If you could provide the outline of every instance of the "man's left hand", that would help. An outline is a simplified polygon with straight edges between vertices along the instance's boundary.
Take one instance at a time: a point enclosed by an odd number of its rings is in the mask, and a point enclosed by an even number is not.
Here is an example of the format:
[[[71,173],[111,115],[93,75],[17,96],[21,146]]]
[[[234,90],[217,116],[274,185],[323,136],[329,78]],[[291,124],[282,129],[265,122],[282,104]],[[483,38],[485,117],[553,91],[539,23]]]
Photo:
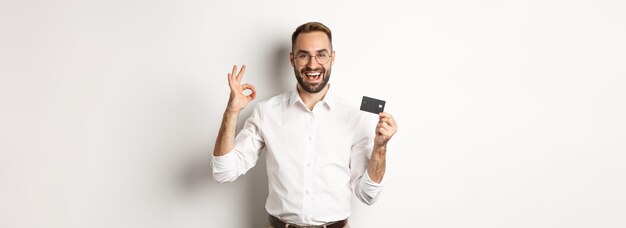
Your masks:
[[[379,121],[376,127],[376,132],[374,148],[386,147],[387,143],[397,131],[397,124],[393,116],[385,112],[380,112],[379,115]]]

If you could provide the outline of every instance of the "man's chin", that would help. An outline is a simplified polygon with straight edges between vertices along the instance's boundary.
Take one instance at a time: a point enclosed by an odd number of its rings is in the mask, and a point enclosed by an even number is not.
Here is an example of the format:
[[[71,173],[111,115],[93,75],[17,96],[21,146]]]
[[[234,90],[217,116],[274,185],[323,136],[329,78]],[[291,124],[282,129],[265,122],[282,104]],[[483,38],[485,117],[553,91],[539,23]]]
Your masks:
[[[316,90],[316,87],[312,87],[309,85],[301,85],[301,88],[308,93],[315,93],[320,92]]]
[[[308,84],[300,85],[303,90],[309,93],[316,93],[320,92],[323,88],[321,87],[321,83],[320,85],[319,83],[314,85]]]

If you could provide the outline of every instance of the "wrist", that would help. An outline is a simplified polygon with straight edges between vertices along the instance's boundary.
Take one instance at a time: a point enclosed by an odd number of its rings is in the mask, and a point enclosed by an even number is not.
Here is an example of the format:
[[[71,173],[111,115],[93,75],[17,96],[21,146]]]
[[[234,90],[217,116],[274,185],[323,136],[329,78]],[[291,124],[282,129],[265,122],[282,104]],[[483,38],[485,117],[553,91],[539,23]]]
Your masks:
[[[382,145],[378,145],[374,146],[373,150],[373,154],[371,155],[384,158],[384,157],[386,154],[386,144]]]
[[[375,143],[374,146],[374,150],[386,150],[387,145],[386,141],[385,143]]]
[[[238,116],[238,115],[240,111],[237,111],[232,109],[228,107],[227,107],[224,113],[224,116]]]

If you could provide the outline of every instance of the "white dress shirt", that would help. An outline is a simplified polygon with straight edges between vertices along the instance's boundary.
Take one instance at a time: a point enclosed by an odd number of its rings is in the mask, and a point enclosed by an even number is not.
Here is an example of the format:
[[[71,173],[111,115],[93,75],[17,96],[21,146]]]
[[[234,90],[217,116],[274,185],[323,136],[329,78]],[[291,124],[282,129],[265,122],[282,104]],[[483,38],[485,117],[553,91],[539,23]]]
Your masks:
[[[346,219],[350,214],[350,201],[352,192],[364,203],[370,205],[376,201],[383,186],[371,180],[366,171],[372,150],[376,123],[362,115],[373,115],[361,111],[333,95],[330,88],[323,100],[317,103],[312,111],[307,108],[295,90],[274,97],[259,103],[236,137],[233,150],[222,156],[212,156],[213,175],[217,182],[230,182],[244,174],[256,164],[261,151],[265,151],[265,155],[267,167],[269,195],[266,204],[266,209],[269,214],[289,223],[304,225],[318,225],[328,222]]]

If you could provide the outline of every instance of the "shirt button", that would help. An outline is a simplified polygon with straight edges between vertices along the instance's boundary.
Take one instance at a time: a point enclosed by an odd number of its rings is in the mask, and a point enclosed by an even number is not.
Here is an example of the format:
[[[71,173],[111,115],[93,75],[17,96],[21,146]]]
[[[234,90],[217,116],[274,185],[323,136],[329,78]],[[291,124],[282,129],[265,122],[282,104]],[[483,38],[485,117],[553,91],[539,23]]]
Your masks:
[[[311,140],[312,140],[312,136],[309,136],[308,139]]]
[[[310,161],[309,163],[306,164],[307,167],[310,167],[311,165]]]
[[[305,193],[308,194],[309,194],[309,190],[305,190]]]

